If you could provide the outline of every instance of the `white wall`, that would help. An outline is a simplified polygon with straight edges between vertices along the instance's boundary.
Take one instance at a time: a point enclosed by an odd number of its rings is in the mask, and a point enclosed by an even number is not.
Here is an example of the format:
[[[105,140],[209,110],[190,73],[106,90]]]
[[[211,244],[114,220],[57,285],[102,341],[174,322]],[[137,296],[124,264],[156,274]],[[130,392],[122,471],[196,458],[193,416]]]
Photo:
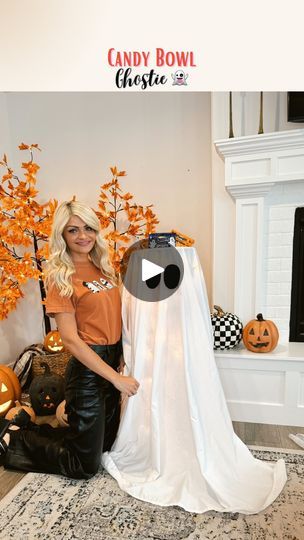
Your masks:
[[[213,142],[220,139],[226,139],[229,135],[229,93],[212,93],[211,104],[212,144],[212,183],[213,217],[213,286],[212,296],[214,303],[219,305],[226,311],[234,311],[234,264],[235,212],[235,203],[224,187],[224,163],[215,150]],[[259,92],[233,92],[232,97],[233,123],[234,137],[248,135],[257,134],[259,126]],[[263,109],[264,125],[264,133],[287,130],[302,128],[304,124],[287,122],[287,92],[264,92],[264,105]]]
[[[121,181],[124,189],[134,194],[137,202],[144,205],[152,203],[160,220],[159,231],[175,228],[195,238],[197,248],[205,274],[208,290],[211,291],[211,244],[212,240],[211,221],[211,138],[210,93],[171,93],[22,93],[0,94],[0,119],[5,119],[0,128],[0,156],[5,151],[13,167],[19,172],[18,167],[25,155],[17,149],[19,143],[38,143],[44,152],[37,154],[37,160],[41,167],[38,178],[38,186],[41,202],[53,197],[63,200],[75,196],[95,206],[101,184],[110,179],[109,167],[116,164],[119,168],[127,170],[128,176]],[[40,309],[37,283],[33,282],[25,287],[26,295],[6,321],[0,322],[0,337],[1,341],[0,362],[9,363],[29,344],[40,340],[42,336],[42,315]]]

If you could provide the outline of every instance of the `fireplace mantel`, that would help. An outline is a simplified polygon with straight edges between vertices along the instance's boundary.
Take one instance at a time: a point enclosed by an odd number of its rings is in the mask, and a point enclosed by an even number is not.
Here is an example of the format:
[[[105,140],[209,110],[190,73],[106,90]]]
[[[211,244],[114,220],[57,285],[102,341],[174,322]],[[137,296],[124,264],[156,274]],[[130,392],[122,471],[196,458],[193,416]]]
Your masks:
[[[217,141],[214,143],[217,151],[225,162],[225,187],[234,198],[264,196],[276,183],[300,181],[304,181],[304,129],[297,129],[288,131],[235,138]]]
[[[293,130],[246,136],[219,140],[214,143],[219,154],[225,158],[233,156],[238,156],[255,154],[276,151],[283,151],[304,146],[304,129],[295,129]]]

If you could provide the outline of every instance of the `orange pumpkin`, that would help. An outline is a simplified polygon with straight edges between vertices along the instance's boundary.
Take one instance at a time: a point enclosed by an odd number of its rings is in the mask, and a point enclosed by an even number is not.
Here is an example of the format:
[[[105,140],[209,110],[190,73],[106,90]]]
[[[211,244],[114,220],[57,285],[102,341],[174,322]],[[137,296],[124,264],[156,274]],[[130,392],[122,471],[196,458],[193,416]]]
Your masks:
[[[15,400],[20,399],[21,395],[21,386],[17,376],[13,370],[7,366],[3,365],[0,365],[0,416],[4,416],[8,411],[14,404]]]
[[[67,414],[65,413],[65,409],[66,401],[64,400],[57,406],[56,413],[56,417],[61,427],[66,427],[69,425],[68,422]]]
[[[48,352],[53,353],[59,353],[64,351],[65,350],[60,334],[58,330],[54,330],[56,331],[52,331],[47,334],[44,340],[44,347]]]
[[[24,409],[31,417],[31,421],[35,423],[36,416],[34,410],[30,407],[25,405],[21,405],[21,403],[17,400],[16,399],[15,406],[16,407],[11,408],[8,412],[5,417],[6,419],[11,420],[19,413],[21,409]]]
[[[272,321],[264,319],[262,314],[258,313],[257,318],[248,322],[243,331],[243,342],[247,349],[253,352],[263,353],[270,352],[275,348],[278,342],[279,337],[279,333],[277,327]]]

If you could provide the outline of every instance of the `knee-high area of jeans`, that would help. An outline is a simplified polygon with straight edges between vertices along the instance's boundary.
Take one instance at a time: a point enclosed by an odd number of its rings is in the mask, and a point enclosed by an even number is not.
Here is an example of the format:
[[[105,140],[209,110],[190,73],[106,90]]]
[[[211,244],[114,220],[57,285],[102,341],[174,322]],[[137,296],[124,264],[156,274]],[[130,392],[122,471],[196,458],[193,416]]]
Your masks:
[[[31,422],[26,428],[11,432],[10,442],[4,464],[5,468],[60,474],[74,478],[89,478],[95,474],[99,468],[102,452],[110,449],[115,439],[119,425],[120,411],[120,393],[112,384],[89,369],[74,357],[69,360],[65,376],[65,397],[69,428],[54,428],[47,424],[38,426]],[[113,345],[91,345],[92,349],[109,365],[116,370],[118,366],[121,353],[121,341]]]

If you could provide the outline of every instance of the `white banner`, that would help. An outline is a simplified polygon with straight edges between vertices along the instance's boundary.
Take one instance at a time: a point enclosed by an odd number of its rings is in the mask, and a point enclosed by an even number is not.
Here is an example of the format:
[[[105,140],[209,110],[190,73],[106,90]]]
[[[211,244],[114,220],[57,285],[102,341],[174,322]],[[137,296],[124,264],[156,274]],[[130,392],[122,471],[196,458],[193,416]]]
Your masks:
[[[267,91],[288,90],[304,90],[304,80],[301,53],[303,49],[302,34],[303,0],[280,1],[276,0],[190,0],[183,2],[175,0],[142,2],[138,0],[107,2],[103,0],[1,0],[0,45],[0,91],[188,91],[263,90]]]

